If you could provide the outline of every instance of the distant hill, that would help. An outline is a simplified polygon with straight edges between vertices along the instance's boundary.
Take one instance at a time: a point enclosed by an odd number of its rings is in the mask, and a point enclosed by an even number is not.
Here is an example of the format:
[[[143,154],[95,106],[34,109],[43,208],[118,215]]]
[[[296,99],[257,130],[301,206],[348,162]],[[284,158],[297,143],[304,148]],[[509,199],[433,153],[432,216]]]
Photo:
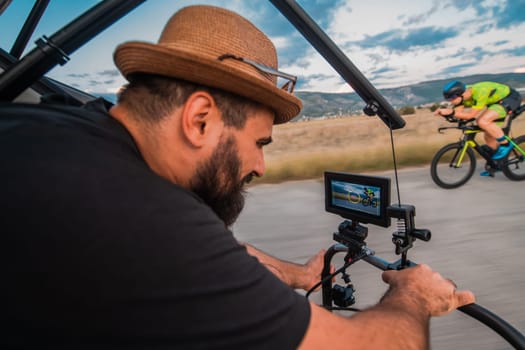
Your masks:
[[[482,81],[493,81],[508,84],[517,89],[525,89],[525,73],[504,73],[500,74],[483,74],[422,82],[417,84],[386,89],[379,89],[379,91],[392,106],[396,109],[405,106],[414,106],[414,107],[441,102],[443,100],[441,92],[443,85],[447,82],[453,79],[461,80],[467,84]],[[303,111],[294,119],[297,120],[307,118],[317,118],[341,115],[345,115],[362,114],[362,110],[365,104],[357,93],[333,93],[311,92],[297,92],[296,94],[303,102]],[[110,94],[100,93],[95,95],[104,97],[110,101],[115,103],[115,94]],[[525,98],[525,92],[521,93]]]
[[[517,89],[525,89],[525,73],[504,73],[500,74],[483,74],[422,82],[417,84],[386,89],[377,89],[395,109],[405,106],[414,106],[414,107],[441,102],[443,100],[441,91],[445,83],[453,79],[459,80],[468,84],[481,81],[493,81],[508,84]],[[362,114],[362,110],[365,104],[357,93],[331,93],[309,92],[297,92],[296,94],[303,102],[303,111],[294,119],[315,118],[340,115],[358,114]],[[521,94],[525,97],[525,93]]]

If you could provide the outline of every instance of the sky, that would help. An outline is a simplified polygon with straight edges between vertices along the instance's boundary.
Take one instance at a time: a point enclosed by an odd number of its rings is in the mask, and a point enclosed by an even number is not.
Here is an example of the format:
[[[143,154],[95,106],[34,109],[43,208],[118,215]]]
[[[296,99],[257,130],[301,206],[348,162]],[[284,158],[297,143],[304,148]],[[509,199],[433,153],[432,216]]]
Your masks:
[[[525,0],[299,0],[298,2],[341,49],[349,59],[376,88],[393,88],[431,80],[451,78],[474,74],[518,72],[525,73]],[[156,42],[165,23],[178,8],[194,4],[209,4],[227,8],[239,13],[251,21],[270,37],[277,48],[280,70],[299,76],[296,91],[351,92],[351,88],[269,1],[223,0],[180,0],[148,0],[82,47],[70,55],[71,60],[65,66],[58,66],[49,72],[49,76],[86,91],[103,93],[114,92],[125,82],[113,64],[112,56],[115,46],[126,41],[138,41]],[[93,0],[51,0],[46,12],[29,43],[26,53],[33,48],[37,38],[54,34],[60,27],[99,1]],[[29,0],[14,0],[0,18],[0,46],[8,51],[35,1]]]

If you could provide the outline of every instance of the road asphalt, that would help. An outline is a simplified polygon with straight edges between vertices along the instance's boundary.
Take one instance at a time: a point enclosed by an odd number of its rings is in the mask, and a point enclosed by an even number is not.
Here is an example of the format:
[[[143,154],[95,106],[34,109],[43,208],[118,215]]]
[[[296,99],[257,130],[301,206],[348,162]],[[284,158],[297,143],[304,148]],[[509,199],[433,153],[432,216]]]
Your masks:
[[[428,229],[433,233],[430,242],[417,241],[409,253],[409,258],[418,263],[426,263],[446,277],[454,280],[460,289],[471,289],[476,295],[478,304],[500,316],[521,332],[525,334],[525,182],[512,182],[499,173],[493,178],[480,177],[476,174],[468,183],[458,189],[448,190],[439,188],[432,181],[427,167],[399,170],[399,190],[401,204],[410,204],[416,206],[415,227]],[[332,235],[344,219],[324,211],[324,189],[322,180],[289,181],[281,184],[263,184],[249,187],[245,209],[233,227],[233,231],[239,240],[246,241],[275,256],[302,264],[320,249],[325,249],[333,245]],[[468,349],[486,350],[513,349],[506,341],[485,325],[458,311],[431,320],[431,345],[433,350]],[[380,278],[380,270],[364,262],[358,262],[348,270],[356,289],[356,307],[363,308],[374,304],[385,291],[385,285]],[[394,221],[389,229],[368,225],[367,245],[380,257],[389,261],[397,260],[391,238],[396,226]],[[398,203],[394,171],[370,174],[389,177],[392,181],[392,203]],[[309,298],[320,304],[322,299],[319,292]],[[333,258],[333,263],[340,267],[342,253]]]

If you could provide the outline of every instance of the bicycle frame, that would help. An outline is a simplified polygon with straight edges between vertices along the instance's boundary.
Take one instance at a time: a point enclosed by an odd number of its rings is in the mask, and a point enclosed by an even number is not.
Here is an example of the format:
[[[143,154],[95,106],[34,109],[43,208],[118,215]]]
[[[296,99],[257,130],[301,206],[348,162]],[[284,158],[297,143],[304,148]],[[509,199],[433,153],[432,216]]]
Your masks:
[[[505,135],[505,139],[510,143],[513,145],[514,149],[518,150],[524,157],[525,155],[525,151],[517,144],[507,135]]]
[[[482,131],[481,129],[478,128],[474,129],[469,129],[463,130],[464,137],[462,138],[463,147],[461,150],[459,158],[455,164],[450,165],[458,168],[460,167],[468,148],[474,149],[479,155],[485,159],[490,166],[495,167],[496,165],[489,155],[482,149],[480,145],[475,139],[476,135]],[[457,158],[454,156],[453,161]]]

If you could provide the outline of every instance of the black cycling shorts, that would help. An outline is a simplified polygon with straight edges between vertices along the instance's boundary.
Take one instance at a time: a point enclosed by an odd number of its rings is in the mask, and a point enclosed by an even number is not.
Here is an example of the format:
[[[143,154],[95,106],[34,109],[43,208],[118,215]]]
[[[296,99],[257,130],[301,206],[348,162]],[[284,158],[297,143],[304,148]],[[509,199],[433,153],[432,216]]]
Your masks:
[[[507,112],[511,111],[515,111],[521,104],[522,98],[519,92],[514,89],[511,88],[510,91],[509,95],[503,99],[499,102],[506,110]]]

